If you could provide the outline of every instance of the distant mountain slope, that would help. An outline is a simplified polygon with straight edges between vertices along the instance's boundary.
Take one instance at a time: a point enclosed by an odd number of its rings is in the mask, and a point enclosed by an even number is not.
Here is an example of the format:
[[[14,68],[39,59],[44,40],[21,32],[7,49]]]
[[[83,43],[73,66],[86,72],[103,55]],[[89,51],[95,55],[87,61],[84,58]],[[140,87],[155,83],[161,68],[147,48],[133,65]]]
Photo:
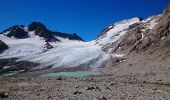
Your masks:
[[[169,5],[165,10],[163,14],[150,17],[142,21],[140,18],[134,18],[121,21],[112,24],[105,28],[100,34],[98,38],[92,41],[88,42],[84,42],[82,38],[81,38],[75,34],[70,35],[65,33],[57,32],[53,32],[47,29],[42,23],[36,22],[31,23],[28,27],[20,26],[14,26],[6,30],[0,34],[0,39],[7,44],[9,48],[0,54],[0,59],[6,59],[17,58],[16,62],[21,62],[23,61],[35,63],[37,64],[26,71],[44,70],[53,69],[53,71],[59,68],[77,68],[81,70],[87,69],[94,70],[101,68],[104,68],[108,66],[115,66],[115,64],[124,63],[129,62],[125,58],[131,57],[134,52],[142,52],[146,50],[153,52],[156,51],[156,48],[160,47],[164,48],[169,47],[170,19]],[[140,56],[141,63],[144,59]],[[12,68],[14,66],[8,66],[8,69]],[[127,66],[123,66],[123,68],[128,69]],[[145,55],[145,51],[142,55]],[[132,61],[134,64],[135,60]],[[116,74],[117,69],[115,69]],[[15,69],[17,70],[17,66]],[[119,71],[121,72],[121,68]]]

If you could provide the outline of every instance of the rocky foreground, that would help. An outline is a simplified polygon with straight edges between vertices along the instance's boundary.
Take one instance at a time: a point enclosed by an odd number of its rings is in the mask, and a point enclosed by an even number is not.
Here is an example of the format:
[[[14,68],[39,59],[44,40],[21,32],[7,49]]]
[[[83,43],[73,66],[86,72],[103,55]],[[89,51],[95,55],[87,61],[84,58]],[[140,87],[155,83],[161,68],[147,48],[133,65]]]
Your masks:
[[[137,76],[130,75],[128,76],[115,77],[112,75],[104,75],[100,76],[85,78],[66,78],[62,77],[54,78],[47,78],[42,77],[30,78],[0,78],[0,95],[2,100],[64,100],[116,100],[169,100],[170,98],[170,83],[162,81],[152,82],[141,81],[136,79]]]

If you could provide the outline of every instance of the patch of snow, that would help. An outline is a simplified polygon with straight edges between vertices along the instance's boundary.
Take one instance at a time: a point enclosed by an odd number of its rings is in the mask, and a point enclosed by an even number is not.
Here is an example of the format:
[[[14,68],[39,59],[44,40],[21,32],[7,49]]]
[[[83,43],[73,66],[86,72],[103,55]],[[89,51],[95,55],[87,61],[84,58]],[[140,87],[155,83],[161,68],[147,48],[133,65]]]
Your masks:
[[[156,20],[154,20],[150,21],[151,22],[147,25],[147,29],[151,29],[157,24]]]
[[[56,38],[63,42],[70,42],[74,41],[77,42],[75,41],[79,42],[79,40],[71,40],[67,38],[62,38],[57,36],[54,38]],[[80,42],[82,42],[81,40]]]
[[[44,44],[45,44],[45,40],[43,38],[36,36],[31,38],[19,39],[12,37],[8,37],[3,34],[0,34],[0,40],[1,40],[7,44],[7,45],[12,46],[10,45],[25,43],[32,44],[36,45],[41,46]]]
[[[141,34],[142,36],[141,41],[144,37],[143,30]]]
[[[12,66],[4,66],[3,69],[7,69],[11,67]]]
[[[7,31],[2,34],[6,35],[11,31]]]
[[[112,26],[107,27],[110,29],[114,27],[115,26],[110,25]]]
[[[162,37],[161,40],[163,40],[167,37]]]
[[[102,38],[98,40],[98,44],[105,45],[109,43],[115,42],[117,40],[123,35],[127,32],[128,27],[133,24],[136,23],[140,22],[140,19],[138,18],[131,18],[133,19],[125,20],[121,21],[114,24],[115,25],[114,28],[113,28],[107,32],[106,33],[106,37]]]
[[[10,48],[4,51],[4,52],[0,54],[0,58],[20,58],[33,55],[37,54],[42,53],[43,49],[41,46],[39,46],[31,44],[27,44],[21,43],[23,44],[16,44],[9,47]]]
[[[160,15],[154,16],[152,16],[142,21],[141,21],[144,25],[146,28],[147,29],[151,29],[157,24],[157,20],[160,18],[161,14]]]
[[[24,31],[27,32],[28,32],[28,27],[24,27]]]

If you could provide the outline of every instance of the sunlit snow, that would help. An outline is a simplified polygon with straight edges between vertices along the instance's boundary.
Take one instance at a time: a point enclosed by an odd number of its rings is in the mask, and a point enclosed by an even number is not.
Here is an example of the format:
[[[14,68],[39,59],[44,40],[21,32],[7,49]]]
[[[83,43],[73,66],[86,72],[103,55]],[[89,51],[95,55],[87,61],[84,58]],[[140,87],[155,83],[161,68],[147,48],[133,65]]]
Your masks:
[[[18,62],[19,61],[28,61],[37,63],[41,64],[32,69],[41,69],[48,66],[51,66],[51,68],[64,67],[74,67],[78,66],[82,64],[87,64],[87,66],[96,68],[103,64],[106,61],[112,57],[121,57],[125,55],[123,54],[118,54],[106,52],[104,52],[101,47],[107,44],[112,43],[116,41],[122,36],[126,33],[130,25],[140,22],[140,18],[132,18],[132,19],[121,21],[114,24],[114,26],[109,26],[110,30],[104,34],[105,36],[96,40],[91,41],[89,42],[85,42],[73,40],[70,40],[66,38],[57,37],[55,37],[61,41],[62,42],[50,42],[50,43],[54,48],[44,51],[43,46],[46,42],[45,42],[44,38],[35,35],[34,31],[30,31],[29,34],[29,38],[21,39],[17,39],[12,37],[10,38],[5,36],[6,33],[0,34],[0,40],[4,41],[10,48],[1,54],[0,53],[0,58],[19,58]],[[153,19],[153,22],[150,22],[148,28],[153,28],[154,24],[155,26],[155,22]],[[27,27],[26,26],[23,30],[28,31]]]

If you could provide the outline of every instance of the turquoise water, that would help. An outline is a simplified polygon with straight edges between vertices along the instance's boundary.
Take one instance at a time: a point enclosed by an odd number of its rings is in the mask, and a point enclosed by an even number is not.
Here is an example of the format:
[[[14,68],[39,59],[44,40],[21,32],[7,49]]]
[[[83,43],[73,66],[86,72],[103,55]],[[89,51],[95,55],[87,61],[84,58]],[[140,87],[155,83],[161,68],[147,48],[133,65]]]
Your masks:
[[[16,72],[8,72],[10,73],[1,74],[0,76],[6,76],[4,77],[12,76],[16,74]]]
[[[64,72],[50,73],[42,75],[43,76],[53,77],[60,76],[73,77],[84,77],[93,75],[97,75],[96,74],[95,72],[87,71],[77,71],[73,72]]]

